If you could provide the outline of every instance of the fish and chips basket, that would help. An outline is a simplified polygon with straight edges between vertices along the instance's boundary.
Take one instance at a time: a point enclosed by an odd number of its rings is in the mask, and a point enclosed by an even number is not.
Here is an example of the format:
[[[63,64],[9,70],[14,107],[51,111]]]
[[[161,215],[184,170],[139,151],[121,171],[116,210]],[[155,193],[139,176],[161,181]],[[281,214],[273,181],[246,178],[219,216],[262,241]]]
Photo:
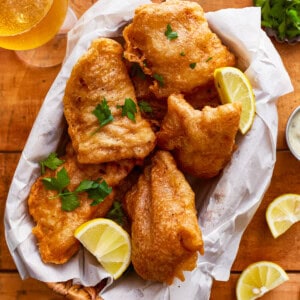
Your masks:
[[[55,152],[66,133],[66,122],[64,118],[62,101],[66,84],[73,66],[89,47],[92,41],[99,37],[115,38],[121,36],[124,26],[130,22],[137,6],[151,2],[146,0],[101,0],[93,5],[80,19],[68,35],[67,55],[62,68],[47,95],[32,129],[13,178],[7,201],[5,213],[5,234],[9,249],[22,279],[30,277],[44,282],[55,291],[72,299],[103,299],[108,300],[131,299],[149,299],[153,300],[172,299],[209,299],[213,279],[224,281],[229,279],[231,267],[236,256],[242,235],[259,205],[270,182],[276,159],[277,123],[276,99],[281,96],[292,91],[293,87],[279,55],[270,40],[260,26],[260,8],[252,7],[240,9],[227,9],[206,13],[206,17],[211,28],[237,57],[237,65],[248,77],[253,87],[256,98],[256,116],[251,130],[244,136],[237,135],[237,149],[220,176],[207,181],[189,178],[190,183],[195,193],[199,224],[202,230],[206,254],[198,257],[197,266],[192,272],[185,272],[185,281],[176,280],[170,285],[142,280],[132,269],[116,281],[100,267],[97,261],[83,248],[65,264],[61,265],[44,264],[41,260],[36,240],[32,232],[34,224],[28,212],[27,199],[32,185],[40,174],[39,161],[51,152]]]

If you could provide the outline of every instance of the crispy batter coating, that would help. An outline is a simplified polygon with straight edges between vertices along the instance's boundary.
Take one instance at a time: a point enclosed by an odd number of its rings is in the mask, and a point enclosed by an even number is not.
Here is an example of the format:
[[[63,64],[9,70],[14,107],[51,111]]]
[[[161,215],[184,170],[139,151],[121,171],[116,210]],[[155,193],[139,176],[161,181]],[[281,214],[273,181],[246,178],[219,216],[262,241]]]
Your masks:
[[[194,2],[186,1],[170,0],[160,4],[154,3],[143,5],[136,9],[133,22],[124,29],[123,34],[126,43],[124,55],[126,59],[132,62],[138,62],[145,73],[157,79],[160,75],[160,81],[156,80],[150,88],[158,98],[167,97],[173,93],[188,93],[192,92],[194,88],[205,84],[213,79],[213,73],[216,68],[226,66],[232,66],[236,63],[234,56],[221,41],[209,28],[202,9],[200,5]],[[166,35],[169,26],[170,31],[177,33],[178,37],[170,40]]]
[[[157,135],[158,141],[158,145],[165,150],[173,150],[177,162],[181,170],[201,178],[209,178],[217,175],[223,169],[230,159],[235,148],[235,137],[238,129],[241,111],[241,104],[237,103],[221,105],[215,108],[207,106],[201,110],[196,110],[189,104],[185,100],[182,95],[171,95],[168,99],[168,111],[162,123],[161,130]]]
[[[138,182],[126,195],[125,200],[125,204],[128,214],[132,221],[131,233],[132,239],[132,262],[136,271],[143,279],[164,282],[171,284],[176,276],[183,281],[184,279],[183,271],[193,270],[196,266],[198,252],[203,253],[203,244],[201,231],[197,222],[194,193],[182,173],[178,170],[175,162],[171,154],[165,151],[158,151],[153,157],[150,165],[145,168],[144,172],[139,178]]]
[[[105,216],[109,210],[114,200],[114,192],[105,198],[103,202],[95,206],[90,205],[93,200],[89,199],[86,193],[77,194],[80,201],[80,206],[71,212],[66,212],[61,209],[61,201],[57,195],[56,191],[46,190],[42,182],[42,177],[54,177],[59,170],[63,167],[66,169],[70,178],[70,183],[67,188],[72,191],[78,186],[81,181],[86,179],[95,180],[102,178],[107,182],[109,186],[115,186],[130,172],[134,165],[134,161],[129,160],[125,160],[118,162],[106,163],[99,165],[82,165],[77,162],[75,152],[69,148],[66,155],[63,157],[64,163],[57,171],[47,170],[43,176],[39,177],[32,187],[28,201],[29,211],[37,225],[31,230],[37,239],[40,253],[42,260],[46,263],[62,264],[69,260],[79,249],[79,242],[74,236],[74,232],[77,227],[83,223],[93,218]]]
[[[122,110],[116,107],[124,105],[125,99],[130,98],[136,103],[134,89],[129,77],[126,67],[122,59],[123,50],[121,45],[113,40],[105,38],[101,38],[94,41],[86,54],[81,57],[74,67],[66,87],[64,99],[64,111],[69,127],[68,131],[72,141],[74,148],[77,153],[78,161],[82,163],[100,163],[124,159],[136,158],[141,159],[147,156],[153,149],[155,145],[155,136],[148,122],[142,118],[139,109],[135,116],[135,122],[122,115]],[[113,116],[114,120],[106,125],[100,128],[99,122],[96,117],[92,112],[105,98]]]

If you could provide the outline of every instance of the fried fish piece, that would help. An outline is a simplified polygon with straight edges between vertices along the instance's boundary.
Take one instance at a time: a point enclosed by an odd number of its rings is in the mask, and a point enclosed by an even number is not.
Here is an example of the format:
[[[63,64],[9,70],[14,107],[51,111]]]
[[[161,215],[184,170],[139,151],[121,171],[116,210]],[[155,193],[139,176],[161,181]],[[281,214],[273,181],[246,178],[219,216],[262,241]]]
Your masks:
[[[182,173],[177,168],[176,163],[171,154],[166,151],[158,151],[152,158],[151,164],[144,169],[144,173],[140,176],[137,183],[126,195],[124,200],[126,209],[132,222],[131,230],[132,244],[132,262],[135,270],[143,279],[164,282],[171,284],[176,276],[183,281],[184,279],[183,271],[191,271],[196,267],[196,263],[199,251],[203,255],[203,245],[202,234],[197,222],[195,203],[195,195]]]
[[[66,87],[64,98],[64,113],[69,126],[68,131],[79,162],[94,164],[130,158],[142,159],[150,153],[155,146],[155,135],[150,126],[147,120],[143,119],[138,109],[135,114],[135,121],[131,120],[126,116],[123,116],[121,107],[124,106],[125,99],[131,99],[137,106],[134,89],[129,77],[125,64],[122,59],[123,49],[119,43],[113,40],[105,38],[99,38],[93,42],[86,54],[81,57],[74,67]],[[113,120],[102,127],[93,112],[96,108],[98,104],[104,103],[105,99],[111,113]],[[108,111],[104,109],[99,114],[103,113],[105,120],[110,118]]]
[[[238,130],[241,111],[241,107],[240,103],[236,103],[221,105],[215,108],[207,106],[201,110],[196,110],[189,104],[185,100],[182,94],[177,95],[171,95],[168,99],[168,111],[162,123],[161,130],[157,133],[158,145],[165,150],[173,150],[175,158],[181,170],[198,177],[203,178],[210,178],[217,175],[223,169],[230,159],[235,148],[235,138]]]
[[[83,223],[93,218],[105,216],[109,210],[114,200],[114,191],[105,198],[99,205],[91,206],[93,200],[89,199],[86,192],[77,195],[81,205],[72,211],[66,211],[62,210],[61,203],[56,191],[47,190],[42,182],[42,178],[49,177],[55,177],[58,171],[64,166],[70,179],[70,183],[67,188],[72,191],[84,180],[96,180],[100,178],[104,179],[109,186],[116,186],[131,170],[136,162],[129,160],[125,160],[117,162],[100,164],[101,165],[83,165],[77,162],[75,153],[70,147],[63,159],[64,163],[60,168],[55,171],[48,169],[45,174],[38,178],[32,187],[28,200],[29,212],[36,224],[32,231],[37,239],[39,249],[42,260],[46,263],[62,264],[68,261],[79,249],[80,244],[74,236],[74,232],[77,227]]]
[[[127,26],[123,31],[123,35],[126,42],[124,55],[127,60],[139,63],[145,74],[149,74],[155,79],[154,83],[150,88],[158,98],[168,97],[171,93],[191,93],[195,87],[204,85],[213,79],[213,72],[217,67],[232,66],[235,64],[235,57],[222,43],[218,36],[210,30],[202,8],[199,4],[189,1],[170,0],[160,4],[154,3],[142,5],[136,9],[132,23]]]

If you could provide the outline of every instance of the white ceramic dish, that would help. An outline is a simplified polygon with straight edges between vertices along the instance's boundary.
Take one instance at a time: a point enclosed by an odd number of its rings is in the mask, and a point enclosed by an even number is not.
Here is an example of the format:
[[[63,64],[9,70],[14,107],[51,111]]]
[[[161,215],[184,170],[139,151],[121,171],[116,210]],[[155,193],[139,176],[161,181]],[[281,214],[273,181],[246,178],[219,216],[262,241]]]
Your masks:
[[[296,151],[293,141],[292,140],[291,141],[292,137],[290,133],[292,129],[292,125],[293,126],[297,125],[295,123],[296,121],[299,129],[300,125],[300,106],[298,106],[292,113],[289,118],[288,121],[285,134],[286,134],[286,138],[287,144],[292,154],[300,161],[300,149],[298,149],[299,151]],[[300,132],[297,134],[300,139]],[[295,119],[297,115],[298,119],[298,120]],[[298,143],[300,144],[300,140]],[[296,138],[298,137],[293,137]],[[299,117],[298,115],[299,113]]]

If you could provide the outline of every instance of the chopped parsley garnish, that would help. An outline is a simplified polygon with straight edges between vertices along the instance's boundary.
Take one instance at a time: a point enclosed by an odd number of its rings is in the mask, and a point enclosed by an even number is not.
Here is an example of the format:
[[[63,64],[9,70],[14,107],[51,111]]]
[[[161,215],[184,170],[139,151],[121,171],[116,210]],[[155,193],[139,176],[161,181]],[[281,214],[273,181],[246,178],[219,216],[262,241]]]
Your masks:
[[[111,111],[107,103],[107,101],[104,97],[100,104],[98,104],[94,110],[91,112],[97,117],[100,127],[102,127],[113,121],[113,117],[111,113]]]
[[[185,52],[183,50],[181,53],[180,51],[180,56],[185,56]]]
[[[131,120],[135,122],[135,115],[137,112],[137,107],[135,102],[130,98],[126,98],[125,101],[124,105],[117,105],[118,110],[119,109],[122,109],[122,116],[126,116]]]
[[[48,157],[45,159],[40,161],[41,171],[42,176],[45,172],[45,167],[46,167],[52,170],[56,170],[58,167],[64,163],[64,161],[58,158],[56,153],[50,153]]]
[[[154,74],[153,77],[157,80],[160,87],[163,87],[164,85],[164,80],[163,76],[158,74]]]
[[[138,102],[138,105],[141,111],[142,112],[147,113],[151,113],[153,110],[151,106],[147,101],[142,100]]]
[[[87,192],[89,199],[93,200],[91,206],[97,205],[103,201],[111,192],[112,188],[108,186],[105,180],[103,180],[99,183],[98,181],[87,180],[81,181],[78,187],[72,192],[67,189],[67,187],[70,183],[70,179],[67,172],[65,168],[62,168],[59,172],[58,170],[56,177],[45,178],[41,179],[44,185],[47,190],[53,190],[58,192],[58,197],[60,197],[62,206],[62,210],[67,211],[72,211],[80,206],[80,202],[78,198],[78,193]]]
[[[208,61],[212,60],[212,57],[208,57],[210,58],[207,58],[205,62],[210,62]]]
[[[173,31],[171,25],[169,24],[167,24],[166,31],[165,30],[165,35],[169,40],[173,40],[178,38],[178,36],[177,32]]]
[[[122,208],[122,204],[118,201],[114,201],[113,206],[110,210],[106,216],[108,218],[113,220],[118,223],[118,224],[122,226],[124,223],[124,218],[125,216]]]
[[[146,75],[144,73],[142,69],[138,63],[133,63],[130,69],[130,75],[133,79],[133,77],[138,77],[144,80],[146,79]]]
[[[196,63],[194,63],[196,62],[192,63],[189,65],[191,69],[194,69],[196,67]]]

